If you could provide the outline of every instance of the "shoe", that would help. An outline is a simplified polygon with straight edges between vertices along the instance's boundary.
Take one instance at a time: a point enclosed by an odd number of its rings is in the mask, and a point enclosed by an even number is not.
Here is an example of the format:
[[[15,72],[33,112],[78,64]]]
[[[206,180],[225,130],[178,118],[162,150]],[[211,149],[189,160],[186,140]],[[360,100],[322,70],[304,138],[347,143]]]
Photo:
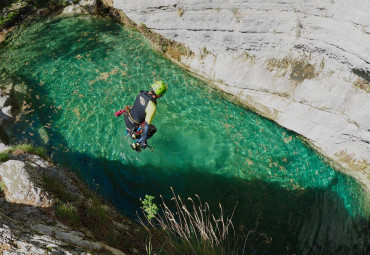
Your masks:
[[[132,149],[138,151],[136,152],[141,152],[140,144],[138,143],[134,143],[129,146],[132,148]]]

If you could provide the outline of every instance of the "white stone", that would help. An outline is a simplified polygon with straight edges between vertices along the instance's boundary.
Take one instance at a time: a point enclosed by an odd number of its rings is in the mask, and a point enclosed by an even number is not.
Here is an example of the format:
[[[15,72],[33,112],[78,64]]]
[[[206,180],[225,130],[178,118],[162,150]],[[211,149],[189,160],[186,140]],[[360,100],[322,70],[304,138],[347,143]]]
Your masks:
[[[86,14],[91,13],[89,14],[94,14],[96,10],[96,0],[80,0],[78,4],[73,4],[68,6],[63,9],[62,13],[67,14]]]
[[[1,153],[10,149],[11,147],[8,146],[1,142],[0,143],[0,153]]]
[[[40,187],[40,183],[37,183],[39,178],[36,169],[25,163],[21,161],[15,160],[9,160],[4,163],[0,165],[0,175],[7,189],[5,197],[8,202],[21,204],[30,205],[41,207],[47,207],[51,205],[52,201],[48,194],[43,191]]]
[[[168,38],[187,45],[196,55],[191,58],[182,57],[180,63],[193,72],[211,81],[221,89],[240,98],[248,106],[283,126],[304,136],[326,156],[332,159],[346,172],[357,178],[370,191],[369,171],[370,165],[370,94],[354,86],[357,77],[351,69],[360,69],[370,74],[370,1],[322,0],[305,1],[271,0],[262,1],[258,0],[243,1],[239,0],[113,0],[113,6],[121,10],[131,19],[138,24],[143,23],[154,31]],[[292,82],[284,71],[278,68],[271,72],[267,68],[267,60],[283,58],[303,59],[316,67],[316,71],[320,74],[313,79],[297,83]],[[246,58],[246,51],[254,60]],[[349,163],[344,154],[352,158]],[[205,55],[204,49],[212,53]]]

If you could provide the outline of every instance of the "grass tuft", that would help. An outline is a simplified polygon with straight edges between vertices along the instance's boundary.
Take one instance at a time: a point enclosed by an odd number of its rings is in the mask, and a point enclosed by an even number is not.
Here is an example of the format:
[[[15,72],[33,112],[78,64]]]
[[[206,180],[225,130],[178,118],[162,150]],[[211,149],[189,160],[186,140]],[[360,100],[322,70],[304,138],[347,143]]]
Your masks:
[[[147,212],[143,210],[145,223],[139,216],[139,222],[150,232],[158,227],[167,233],[170,241],[170,245],[174,250],[174,254],[238,254],[238,249],[235,245],[230,245],[235,237],[235,231],[232,223],[232,219],[236,206],[231,217],[224,217],[222,205],[219,204],[220,212],[218,216],[212,214],[208,203],[203,203],[197,194],[195,200],[188,198],[188,207],[179,196],[176,196],[172,188],[171,189],[173,196],[171,200],[173,201],[175,210],[170,209],[162,198],[162,204],[160,205],[161,213],[152,215],[151,220],[147,216]]]
[[[45,149],[41,147],[35,147],[31,145],[27,144],[20,144],[22,145],[17,145],[10,149],[9,151],[10,153],[19,154],[32,154],[37,155],[43,158],[44,159],[48,159]]]
[[[7,152],[3,152],[1,153],[0,154],[0,162],[5,162],[9,160],[9,158],[10,158],[8,153]]]
[[[79,215],[77,207],[72,203],[69,203],[59,202],[56,207],[56,212],[58,217],[62,220],[66,221],[72,225],[76,226],[77,225],[79,224],[80,220],[80,215]]]

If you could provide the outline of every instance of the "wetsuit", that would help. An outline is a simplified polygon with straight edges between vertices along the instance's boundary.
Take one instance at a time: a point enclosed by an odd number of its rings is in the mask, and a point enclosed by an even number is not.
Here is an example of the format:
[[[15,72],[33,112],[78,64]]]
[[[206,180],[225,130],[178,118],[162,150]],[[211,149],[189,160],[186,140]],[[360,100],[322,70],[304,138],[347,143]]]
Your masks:
[[[140,126],[140,125],[144,123],[144,125],[141,138],[137,142],[143,146],[140,147],[145,148],[147,145],[146,140],[150,138],[156,131],[156,127],[151,123],[153,119],[157,109],[156,105],[157,105],[156,99],[151,96],[148,91],[140,91],[140,92],[135,101],[132,108],[130,109],[129,114],[125,115],[125,121],[128,133],[132,134],[136,132]]]

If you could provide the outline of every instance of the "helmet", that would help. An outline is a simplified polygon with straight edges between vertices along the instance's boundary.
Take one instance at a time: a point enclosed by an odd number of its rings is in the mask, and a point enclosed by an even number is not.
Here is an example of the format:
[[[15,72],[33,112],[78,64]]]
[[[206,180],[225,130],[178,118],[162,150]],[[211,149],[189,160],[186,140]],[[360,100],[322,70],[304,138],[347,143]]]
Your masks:
[[[158,81],[156,82],[151,85],[152,89],[156,95],[160,96],[164,95],[168,88],[168,86],[162,81]]]

